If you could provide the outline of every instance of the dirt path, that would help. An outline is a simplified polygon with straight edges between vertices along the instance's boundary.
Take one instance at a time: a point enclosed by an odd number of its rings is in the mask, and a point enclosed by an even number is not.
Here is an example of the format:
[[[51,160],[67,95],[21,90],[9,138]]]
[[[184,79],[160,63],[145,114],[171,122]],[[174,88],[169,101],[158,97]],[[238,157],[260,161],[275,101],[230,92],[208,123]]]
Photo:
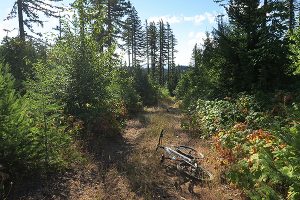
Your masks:
[[[179,110],[170,102],[166,102],[155,108],[145,108],[145,111],[135,118],[127,122],[127,126],[123,134],[113,138],[109,138],[98,140],[92,139],[87,143],[86,154],[90,156],[84,167],[77,168],[68,172],[54,176],[46,187],[40,187],[31,193],[24,195],[22,199],[73,199],[84,200],[105,199],[110,200],[122,199],[126,200],[133,199],[170,199],[174,200],[195,199],[207,199],[217,200],[242,199],[241,193],[225,184],[221,184],[218,158],[212,149],[210,141],[201,141],[193,139],[186,133],[180,127],[182,116]],[[160,165],[160,154],[163,152],[154,152],[161,128],[165,130],[164,144],[171,145],[175,145],[179,144],[192,146],[205,155],[205,159],[202,164],[215,175],[215,180],[210,184],[200,184],[193,186],[194,193],[189,192],[190,181],[177,187],[174,186],[184,178],[174,170],[169,170],[165,165]]]

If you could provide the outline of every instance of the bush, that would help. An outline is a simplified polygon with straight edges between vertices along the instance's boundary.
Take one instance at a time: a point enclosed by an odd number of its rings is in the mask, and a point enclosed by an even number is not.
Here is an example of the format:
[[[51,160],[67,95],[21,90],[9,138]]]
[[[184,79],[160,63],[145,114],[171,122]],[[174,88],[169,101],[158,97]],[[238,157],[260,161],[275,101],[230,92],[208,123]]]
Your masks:
[[[72,160],[72,154],[71,147],[72,139],[71,135],[76,132],[77,127],[70,127],[67,120],[67,116],[64,112],[65,103],[63,101],[63,97],[66,89],[62,77],[61,77],[63,69],[57,66],[49,66],[39,61],[34,67],[35,79],[27,81],[27,86],[26,88],[27,92],[25,96],[30,103],[28,107],[28,115],[31,120],[31,133],[34,137],[35,143],[38,145],[35,154],[37,160],[36,165],[40,167],[45,165],[45,168],[51,167],[52,168],[58,168],[66,166],[68,162]]]
[[[192,129],[202,133],[203,136],[213,136],[216,149],[217,149],[223,158],[222,165],[226,165],[227,175],[228,179],[243,188],[251,199],[300,199],[300,193],[300,126],[297,121],[300,113],[296,103],[288,107],[283,107],[284,111],[283,115],[273,114],[270,110],[261,108],[262,103],[257,101],[254,95],[239,94],[236,100],[229,98],[211,101],[198,100],[196,106],[190,106],[190,121],[189,125]],[[278,104],[272,105],[267,105],[270,109]]]
[[[129,115],[135,114],[136,113],[142,109],[142,105],[141,98],[136,90],[134,78],[128,71],[121,69],[114,69],[112,75],[112,79],[108,89],[109,94],[111,94],[110,101],[110,105],[112,105],[114,109],[114,113],[119,117],[124,119],[125,118]]]
[[[143,103],[143,105],[148,106],[156,105],[158,100],[158,85],[143,71],[144,70],[139,68],[135,70],[135,86],[136,90],[141,97],[141,99]]]
[[[37,46],[33,41],[29,41],[23,42],[19,37],[13,38],[9,38],[5,37],[3,41],[3,45],[0,48],[0,56],[3,63],[9,65],[11,74],[15,77],[15,88],[19,91],[25,92],[24,89],[24,82],[28,78],[34,78],[33,65],[37,60],[37,59],[43,57],[45,50],[40,47],[42,46]]]
[[[7,72],[7,68],[3,68],[0,64],[0,155],[0,162],[8,171],[8,173],[14,177],[18,174],[17,178],[21,178],[19,174],[25,174],[30,171],[39,172],[48,171],[52,169],[63,168],[70,162],[67,161],[74,160],[73,151],[70,152],[72,140],[70,133],[75,131],[75,128],[68,126],[66,117],[63,113],[62,105],[57,98],[59,91],[56,86],[59,81],[59,77],[55,76],[55,69],[51,70],[45,70],[44,64],[37,64],[35,72],[36,76],[35,80],[27,84],[26,94],[23,98],[14,91],[14,78]]]
[[[35,151],[34,145],[32,145],[33,137],[30,130],[31,121],[28,117],[28,102],[25,98],[21,98],[14,90],[14,79],[8,71],[8,67],[3,67],[0,63],[0,139],[0,164],[4,165],[7,170],[8,168],[10,173],[16,173],[17,169],[22,170],[25,168],[30,168],[34,167],[35,163],[34,155]]]

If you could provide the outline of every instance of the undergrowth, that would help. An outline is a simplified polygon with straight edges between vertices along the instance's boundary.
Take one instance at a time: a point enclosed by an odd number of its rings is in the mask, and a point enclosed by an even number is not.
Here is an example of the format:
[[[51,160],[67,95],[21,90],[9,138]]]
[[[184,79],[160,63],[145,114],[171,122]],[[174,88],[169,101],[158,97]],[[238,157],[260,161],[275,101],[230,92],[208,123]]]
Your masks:
[[[188,129],[203,138],[213,138],[215,147],[223,158],[222,163],[225,167],[228,180],[244,189],[246,194],[252,199],[284,199],[295,200],[300,198],[300,128],[299,115],[300,117],[299,104],[297,101],[292,102],[291,95],[281,92],[267,98],[267,102],[260,101],[259,96],[253,95],[240,94],[235,98],[226,98],[218,100],[198,100],[196,104],[190,106],[187,112],[189,121],[182,124],[184,128]]]

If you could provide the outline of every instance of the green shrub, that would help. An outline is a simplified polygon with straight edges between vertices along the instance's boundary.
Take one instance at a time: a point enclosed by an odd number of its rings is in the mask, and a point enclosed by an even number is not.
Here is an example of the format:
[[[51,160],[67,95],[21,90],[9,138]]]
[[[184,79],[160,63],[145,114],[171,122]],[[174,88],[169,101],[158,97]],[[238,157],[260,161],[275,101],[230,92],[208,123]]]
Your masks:
[[[61,76],[64,69],[56,66],[49,66],[40,62],[34,65],[35,79],[27,81],[27,92],[25,96],[30,103],[28,106],[28,115],[31,121],[31,133],[34,137],[34,141],[37,145],[35,150],[36,152],[31,156],[36,156],[36,163],[37,167],[43,166],[52,168],[63,167],[70,161],[73,152],[69,149],[72,142],[71,134],[77,131],[74,127],[70,127],[67,121],[67,117],[64,112],[64,108],[65,104],[62,97],[66,89],[65,84]]]
[[[236,99],[227,98],[224,100],[218,100],[210,101],[198,100],[196,106],[190,106],[190,121],[189,126],[206,136],[213,136],[216,149],[217,149],[223,159],[222,164],[226,166],[228,179],[232,182],[237,184],[244,189],[248,196],[252,199],[286,199],[295,200],[300,198],[300,126],[298,121],[300,113],[298,107],[295,103],[290,106],[283,107],[284,111],[282,115],[273,114],[269,109],[273,107],[277,107],[278,103],[274,105],[269,105],[263,110],[262,104],[256,100],[255,96],[251,95],[239,94]]]
[[[236,122],[243,121],[244,115],[239,111],[239,107],[235,103],[228,100],[223,100],[207,101],[199,99],[195,106],[190,106],[189,110],[190,120],[190,125],[192,129],[200,131],[205,137],[210,136],[219,131],[230,127]]]
[[[136,90],[141,97],[141,99],[143,103],[143,105],[148,106],[152,106],[157,104],[158,98],[158,87],[159,87],[141,68],[139,68],[135,70],[135,86]]]
[[[5,167],[10,170],[10,173],[14,173],[18,170],[22,170],[26,168],[34,167],[35,163],[34,154],[35,150],[32,144],[34,136],[32,134],[30,129],[31,121],[28,117],[28,107],[29,103],[26,99],[19,96],[14,89],[14,79],[8,71],[8,69],[0,64],[0,163]]]
[[[110,99],[111,102],[110,105],[115,105],[114,107],[114,111],[118,117],[125,118],[129,115],[134,114],[141,110],[142,109],[142,105],[141,98],[135,88],[135,84],[134,77],[129,74],[127,70],[119,69],[114,69],[112,75],[112,79],[111,83],[108,88],[108,91],[111,96]]]

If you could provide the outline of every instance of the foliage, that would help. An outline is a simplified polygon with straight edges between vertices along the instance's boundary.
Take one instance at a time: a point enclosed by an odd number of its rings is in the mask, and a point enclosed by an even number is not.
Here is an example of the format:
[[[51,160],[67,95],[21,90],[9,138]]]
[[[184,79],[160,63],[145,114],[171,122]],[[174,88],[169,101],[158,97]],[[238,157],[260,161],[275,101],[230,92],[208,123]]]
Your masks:
[[[131,72],[116,66],[121,65],[119,61],[115,59],[114,55],[115,47],[113,46],[104,50],[101,46],[106,39],[101,40],[95,39],[95,31],[97,31],[97,27],[104,20],[100,17],[95,18],[94,21],[87,21],[83,20],[87,17],[93,18],[93,11],[94,7],[84,10],[83,7],[88,5],[85,1],[77,1],[73,8],[78,9],[78,15],[74,21],[74,26],[75,32],[71,31],[71,25],[68,25],[64,33],[64,37],[59,40],[49,56],[54,65],[59,65],[64,66],[67,70],[66,78],[67,88],[65,97],[66,107],[66,111],[72,115],[76,116],[84,121],[85,128],[89,131],[106,135],[113,133],[118,133],[123,124],[124,120],[130,115],[135,113],[141,109],[141,98],[136,90],[136,77]]]
[[[182,74],[180,79],[176,87],[175,91],[175,95],[179,100],[183,100],[184,107],[186,108],[192,104],[199,99],[210,99],[213,97],[223,96],[225,92],[223,91],[219,91],[218,87],[216,83],[210,82],[213,80],[208,76],[203,76],[202,73],[205,73],[201,70],[193,69],[187,71]]]
[[[0,159],[0,163],[4,165],[9,169],[13,171],[17,168],[20,170],[26,167],[31,167],[35,164],[32,159],[34,150],[30,144],[32,140],[32,136],[30,131],[30,127],[31,123],[27,115],[28,107],[28,103],[25,98],[21,98],[14,89],[14,80],[10,73],[7,72],[8,68],[0,65],[0,121],[0,152],[1,154]]]
[[[141,20],[140,20],[137,12],[133,5],[129,10],[129,15],[125,22],[124,37],[127,50],[128,58],[128,67],[135,68],[137,68],[140,64],[143,59],[144,53],[144,33],[142,27]]]
[[[27,92],[25,96],[30,103],[28,107],[29,109],[28,115],[33,123],[31,126],[31,134],[35,136],[34,141],[37,145],[35,152],[32,156],[36,155],[39,161],[36,161],[36,165],[44,166],[46,169],[50,167],[61,167],[66,165],[72,158],[71,144],[72,140],[72,134],[75,133],[77,127],[72,127],[68,124],[67,117],[64,113],[65,104],[62,100],[63,93],[65,93],[65,84],[63,81],[64,69],[56,66],[51,66],[40,62],[34,65],[35,73],[35,80],[29,80],[27,84]]]
[[[141,110],[142,106],[141,98],[138,94],[135,88],[135,86],[134,77],[129,75],[131,74],[126,71],[127,70],[119,69],[115,69],[112,74],[112,80],[110,85],[109,86],[109,93],[112,95],[110,105],[114,105],[114,112],[116,112],[117,116],[118,116],[124,119],[129,115],[134,114]]]
[[[160,20],[156,26],[155,22],[146,23],[146,43],[145,47],[146,47],[147,64],[148,74],[150,74],[152,79],[158,83],[163,86],[167,83],[170,89],[174,90],[174,82],[177,83],[176,76],[177,78],[177,72],[175,69],[175,55],[176,51],[175,46],[177,45],[177,41],[175,37],[169,24],[164,22],[163,20]],[[165,75],[165,67],[167,67],[167,72]]]
[[[1,59],[3,63],[9,65],[11,73],[15,78],[15,87],[20,91],[24,91],[24,81],[28,78],[33,78],[34,75],[33,70],[33,65],[37,60],[39,58],[44,58],[45,51],[41,46],[36,44],[32,41],[28,41],[24,42],[18,38],[7,38],[7,37],[3,40],[3,44],[1,47]]]
[[[71,158],[72,151],[69,151],[71,140],[70,132],[76,131],[73,127],[67,127],[67,123],[58,102],[57,96],[59,96],[59,92],[58,87],[54,88],[59,81],[59,76],[54,76],[55,69],[47,71],[47,75],[42,69],[42,65],[36,65],[36,80],[31,82],[31,86],[27,88],[28,92],[24,97],[19,96],[14,89],[14,80],[11,75],[7,72],[7,68],[1,67],[1,96],[0,100],[1,114],[1,125],[0,129],[1,137],[1,158],[0,162],[9,170],[9,173],[15,176],[18,173],[33,169],[44,170],[48,170],[51,168],[61,167],[67,164],[67,160]]]
[[[254,90],[266,91],[270,91],[284,87],[291,73],[289,69],[290,60],[288,58],[290,54],[288,42],[289,26],[286,22],[293,19],[287,15],[287,9],[283,1],[265,1],[260,6],[260,1],[256,0],[238,0],[228,1],[218,0],[226,11],[229,20],[226,23],[222,15],[217,18],[218,26],[213,32],[207,34],[201,47],[196,45],[193,51],[190,71],[184,77],[183,75],[178,87],[176,96],[189,106],[190,102],[197,101],[198,98],[210,99],[215,98],[220,98],[241,92],[250,92]],[[296,43],[292,49],[296,56],[298,47]],[[297,60],[295,56],[294,62],[297,66]],[[297,34],[293,34],[295,40]],[[182,91],[188,91],[184,95]]]
[[[300,28],[298,27],[290,36],[291,43],[290,44],[290,49],[292,53],[290,56],[290,59],[292,63],[290,71],[295,74],[299,74],[300,72],[300,65],[299,61],[300,53],[299,49],[300,43]]]
[[[161,99],[166,99],[171,96],[169,91],[167,87],[159,87],[159,95]]]
[[[148,106],[152,106],[157,104],[158,98],[158,87],[159,87],[150,77],[150,76],[145,73],[144,73],[142,69],[139,68],[135,70],[135,86],[136,90],[141,97],[141,99],[143,103],[143,105]]]
[[[283,112],[275,112],[283,102],[274,102],[269,110],[262,106],[264,102],[258,102],[256,95],[250,95],[240,94],[234,99],[228,97],[222,100],[206,101],[202,100],[198,100],[196,105],[190,108],[190,122],[188,128],[200,132],[202,136],[213,136],[216,149],[221,155],[223,159],[222,164],[226,166],[228,179],[246,190],[247,195],[252,199],[298,199],[300,194],[299,186],[300,182],[299,175],[300,171],[299,146],[299,126],[297,120],[300,114],[297,104],[289,105],[283,105]]]

